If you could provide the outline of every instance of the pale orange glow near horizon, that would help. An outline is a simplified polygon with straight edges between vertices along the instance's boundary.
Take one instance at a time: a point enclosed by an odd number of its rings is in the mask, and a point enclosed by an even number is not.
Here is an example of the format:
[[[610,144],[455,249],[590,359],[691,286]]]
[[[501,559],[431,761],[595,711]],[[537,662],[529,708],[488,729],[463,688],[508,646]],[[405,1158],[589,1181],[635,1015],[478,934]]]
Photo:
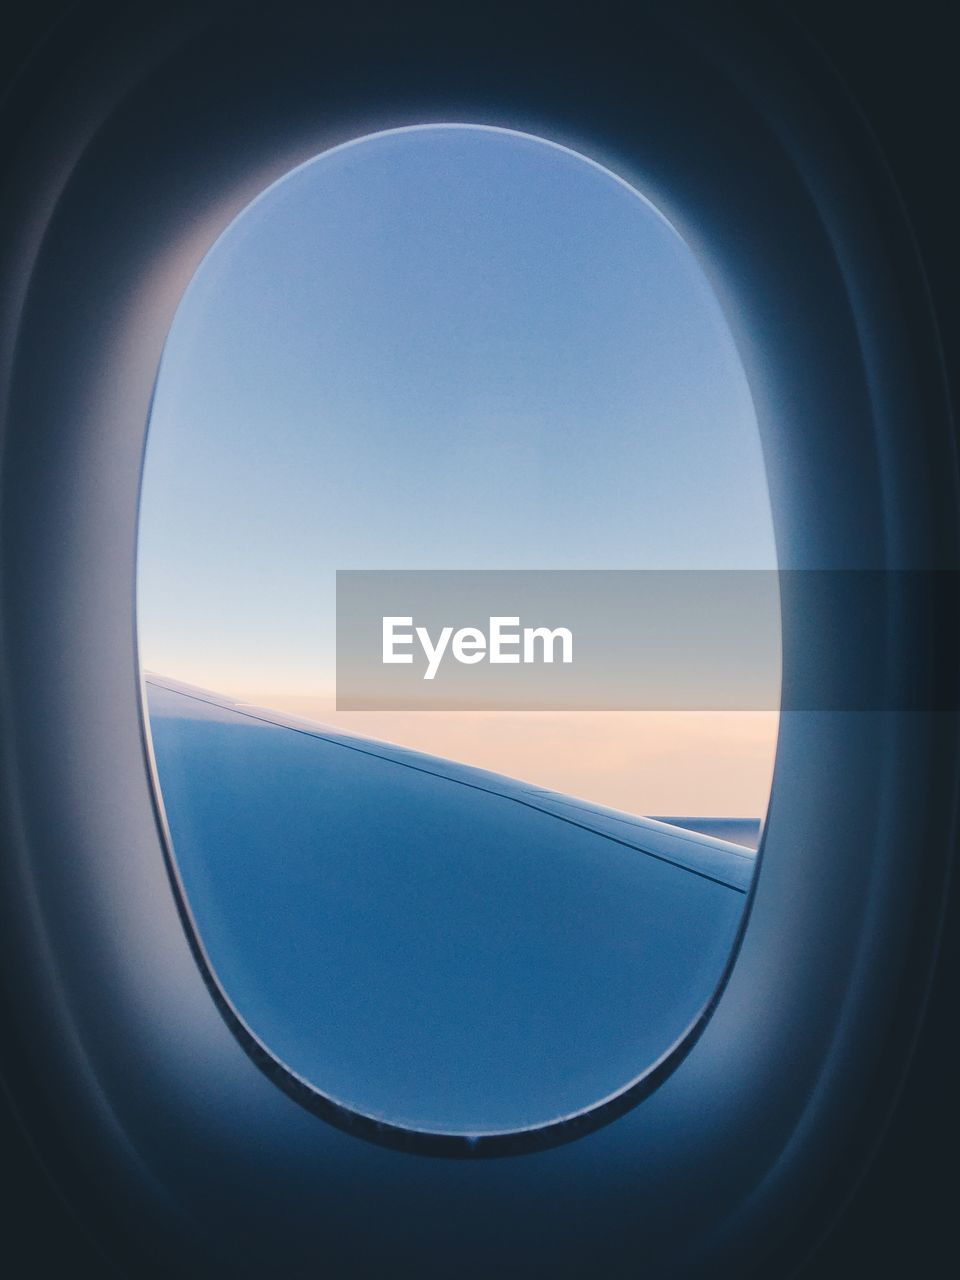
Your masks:
[[[270,692],[233,682],[215,688],[234,699],[334,727],[342,731],[403,746],[514,777],[600,804],[638,814],[731,817],[763,817],[768,806],[779,719],[777,711],[488,711],[337,711],[332,694]]]

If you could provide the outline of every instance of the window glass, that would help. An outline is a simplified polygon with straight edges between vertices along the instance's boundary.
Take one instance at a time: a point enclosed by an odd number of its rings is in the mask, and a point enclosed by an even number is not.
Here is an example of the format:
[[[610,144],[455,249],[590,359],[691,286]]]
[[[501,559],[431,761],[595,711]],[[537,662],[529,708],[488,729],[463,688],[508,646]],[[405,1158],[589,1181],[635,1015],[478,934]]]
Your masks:
[[[240,1019],[284,1066],[345,1109],[416,1129],[473,1135],[539,1126],[588,1109],[635,1081],[689,1032],[721,980],[741,919],[768,797],[777,725],[776,705],[505,705],[337,708],[337,570],[717,571],[770,572],[777,566],[759,436],[743,366],[702,262],[658,210],[622,178],[572,150],[508,130],[451,125],[390,131],[325,152],[269,188],[230,225],[201,263],[175,315],[157,382],[143,476],[138,583],[139,642],[154,756],[177,874],[213,975]]]

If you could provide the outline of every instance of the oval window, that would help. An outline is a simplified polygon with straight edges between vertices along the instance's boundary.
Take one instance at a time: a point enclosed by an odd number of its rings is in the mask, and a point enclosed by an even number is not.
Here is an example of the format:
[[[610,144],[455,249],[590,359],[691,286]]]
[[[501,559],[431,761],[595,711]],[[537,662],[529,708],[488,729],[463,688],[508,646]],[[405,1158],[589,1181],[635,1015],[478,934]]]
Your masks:
[[[451,125],[392,130],[325,152],[270,187],[227,228],[196,271],[169,333],[156,389],[143,476],[138,581],[139,640],[152,745],[176,880],[216,987],[246,1036],[324,1104],[408,1130],[474,1138],[553,1125],[635,1087],[696,1027],[724,975],[742,920],[769,790],[778,714],[774,699],[744,693],[701,632],[749,582],[776,569],[758,428],[743,368],[718,301],[695,253],[651,202],[607,169],[561,146],[504,129]],[[760,627],[760,665],[777,666],[779,635]],[[668,628],[641,655],[637,639],[655,614]],[[693,666],[665,672],[689,648]]]

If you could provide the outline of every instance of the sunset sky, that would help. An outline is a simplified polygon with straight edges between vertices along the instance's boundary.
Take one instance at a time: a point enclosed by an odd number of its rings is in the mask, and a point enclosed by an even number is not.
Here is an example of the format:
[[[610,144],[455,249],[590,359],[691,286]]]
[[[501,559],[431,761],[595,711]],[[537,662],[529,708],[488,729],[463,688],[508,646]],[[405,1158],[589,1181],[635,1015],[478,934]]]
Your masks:
[[[447,126],[394,131],[327,152],[268,189],[220,236],[187,289],[167,342],[155,396],[144,475],[138,589],[141,659],[149,670],[231,695],[531,780],[610,805],[640,812],[759,816],[766,808],[777,722],[774,712],[335,712],[334,575],[337,569],[773,568],[776,562],[758,431],[742,366],[703,267],[662,215],[617,177],[567,150],[503,130]]]

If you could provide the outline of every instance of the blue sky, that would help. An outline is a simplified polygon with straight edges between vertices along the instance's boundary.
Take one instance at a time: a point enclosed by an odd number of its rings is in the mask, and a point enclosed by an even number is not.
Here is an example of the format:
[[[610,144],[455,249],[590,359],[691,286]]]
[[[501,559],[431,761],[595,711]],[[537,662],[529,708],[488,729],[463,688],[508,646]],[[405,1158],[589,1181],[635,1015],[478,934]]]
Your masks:
[[[758,432],[745,376],[722,314],[698,259],[655,209],[612,174],[564,149],[502,130],[447,125],[379,134],[321,155],[269,188],[227,229],[207,255],[183,298],[164,351],[148,438],[141,517],[138,598],[142,661],[150,669],[237,694],[318,693],[334,683],[334,571],[349,568],[764,568],[776,565]]]

